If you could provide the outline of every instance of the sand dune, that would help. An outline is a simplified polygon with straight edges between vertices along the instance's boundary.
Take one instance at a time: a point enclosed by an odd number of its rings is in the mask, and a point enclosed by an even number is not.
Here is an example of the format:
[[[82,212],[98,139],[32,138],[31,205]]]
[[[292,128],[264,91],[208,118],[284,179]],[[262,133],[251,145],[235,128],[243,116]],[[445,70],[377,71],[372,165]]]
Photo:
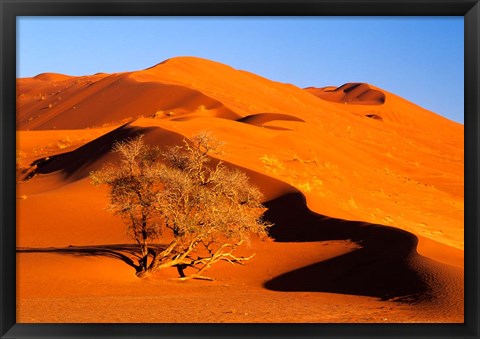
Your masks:
[[[211,61],[192,57],[172,58],[142,71],[74,77],[46,72],[33,78],[17,79],[17,172],[18,322],[89,322],[94,321],[145,322],[145,316],[137,312],[139,299],[146,300],[145,310],[153,322],[377,322],[463,322],[463,127],[373,85],[353,83],[337,87],[300,89],[292,85],[276,82]],[[147,143],[165,147],[179,143],[202,130],[209,130],[226,145],[221,161],[244,170],[265,195],[266,219],[276,223],[271,230],[272,242],[253,241],[244,253],[257,252],[254,260],[241,268],[219,265],[210,272],[217,281],[210,283],[192,281],[185,285],[174,281],[175,272],[166,271],[146,280],[136,279],[129,262],[137,253],[121,221],[104,210],[107,200],[105,188],[91,186],[87,174],[119,159],[109,151],[115,143],[143,133]],[[179,294],[191,300],[191,312],[177,308]],[[158,314],[158,302],[177,312]],[[208,303],[209,315],[202,314]],[[65,306],[73,310],[65,315]]]
[[[361,245],[361,249],[318,263],[289,272],[266,282],[265,287],[282,291],[312,291],[373,296],[383,299],[404,300],[436,304],[448,303],[452,295],[463,295],[463,280],[462,271],[453,267],[438,263],[419,255],[416,251],[418,239],[414,234],[390,227],[359,222],[355,222],[321,216],[307,209],[304,197],[298,193],[291,193],[267,202],[268,211],[266,217],[277,224],[272,230],[272,235],[276,241],[287,241],[304,242],[334,240],[349,240]],[[454,285],[446,283],[453,276]],[[457,308],[454,312],[464,312]],[[440,286],[448,289],[443,290]]]
[[[269,122],[281,120],[286,121],[291,121],[306,122],[301,119],[291,115],[274,113],[258,113],[260,114],[249,115],[237,120],[237,121],[249,124],[260,127],[275,128],[271,126],[264,126]]]
[[[66,80],[71,78],[73,77],[64,74],[54,73],[41,73],[34,77],[33,79],[45,81],[61,81]]]
[[[161,140],[161,146],[165,147],[179,144],[183,141],[183,136],[155,127],[145,128],[133,126],[130,124],[126,124],[72,151],[38,159],[29,165],[36,168],[30,172],[30,176],[34,176],[38,174],[47,174],[55,172],[61,172],[64,181],[74,181],[88,177],[91,171],[99,169],[108,162],[118,158],[112,151],[114,144],[120,141],[131,139],[139,135],[146,135],[146,141],[157,140]]]
[[[362,83],[348,83],[332,90],[330,87],[324,88],[307,87],[305,90],[325,100],[332,101],[338,103],[364,105],[380,105],[384,103],[386,98],[385,94],[381,90],[372,89],[368,84]]]
[[[96,80],[99,76],[76,78],[68,81],[61,89],[55,90],[60,85],[55,81],[49,81],[41,85],[39,94],[34,95],[35,99],[18,106],[17,122],[21,129],[71,129],[95,127],[99,127],[109,124],[130,121],[141,116],[164,118],[181,115],[192,112],[207,113],[214,116],[222,116],[234,119],[239,117],[228,109],[220,102],[196,90],[182,86],[157,82],[145,82],[139,83],[125,74],[111,75]],[[30,99],[33,94],[27,93],[22,100]]]

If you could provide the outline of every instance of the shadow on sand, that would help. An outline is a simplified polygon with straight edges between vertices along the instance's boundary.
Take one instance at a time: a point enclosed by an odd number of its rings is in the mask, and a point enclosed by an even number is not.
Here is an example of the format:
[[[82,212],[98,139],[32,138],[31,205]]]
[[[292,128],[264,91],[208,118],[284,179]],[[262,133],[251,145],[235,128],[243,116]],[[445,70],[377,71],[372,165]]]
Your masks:
[[[132,126],[130,122],[123,125],[90,142],[71,151],[58,154],[38,159],[29,165],[35,170],[30,171],[24,179],[28,180],[37,174],[47,174],[61,170],[67,179],[73,176],[78,179],[88,176],[90,170],[95,169],[99,169],[102,165],[101,161],[104,157],[107,161],[118,160],[118,156],[111,152],[115,143],[133,138],[141,134],[145,135],[148,144],[153,140],[163,140],[160,146],[165,147],[182,143],[183,138],[180,134],[165,130],[158,127],[144,127]]]
[[[135,269],[136,273],[140,271],[140,266],[137,264],[142,256],[138,245],[132,244],[114,244],[110,245],[84,246],[53,247],[43,248],[37,248],[19,247],[16,249],[17,253],[47,253],[71,255],[75,256],[98,257],[98,256],[118,259]],[[163,250],[166,246],[158,245],[150,245],[151,250],[159,251]]]
[[[350,240],[360,245],[361,248],[337,257],[285,273],[268,281],[264,285],[267,289],[279,291],[310,291],[336,293],[377,297],[383,300],[395,299],[395,300],[412,302],[428,295],[429,286],[422,278],[421,274],[415,270],[413,263],[423,258],[415,252],[418,241],[416,236],[408,232],[392,227],[326,217],[308,210],[304,196],[299,192],[292,192],[272,200],[265,204],[268,209],[264,217],[275,224],[270,232],[275,241],[284,242],[307,242],[333,240]]]

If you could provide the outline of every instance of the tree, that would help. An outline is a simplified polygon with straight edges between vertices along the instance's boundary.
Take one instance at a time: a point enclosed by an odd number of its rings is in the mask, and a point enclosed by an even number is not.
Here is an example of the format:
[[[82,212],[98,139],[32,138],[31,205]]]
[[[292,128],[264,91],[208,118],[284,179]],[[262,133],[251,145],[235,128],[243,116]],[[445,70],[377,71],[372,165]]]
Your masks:
[[[116,143],[112,149],[122,157],[119,165],[109,165],[98,171],[90,173],[93,184],[105,184],[109,187],[110,211],[120,216],[127,226],[128,234],[139,246],[141,254],[137,268],[137,277],[144,277],[158,270],[170,267],[176,267],[181,279],[196,278],[210,279],[203,275],[204,271],[219,261],[226,261],[235,264],[242,264],[254,256],[244,257],[233,255],[234,250],[247,241],[253,235],[268,239],[267,230],[270,224],[260,219],[265,209],[261,203],[262,195],[258,189],[252,185],[245,173],[237,169],[228,168],[222,161],[212,161],[209,155],[220,150],[221,144],[208,133],[202,132],[181,145],[169,148],[163,152],[157,147],[145,144],[143,136]],[[160,251],[151,245],[152,241],[160,238],[166,244]],[[194,268],[193,273],[186,275],[186,268]]]

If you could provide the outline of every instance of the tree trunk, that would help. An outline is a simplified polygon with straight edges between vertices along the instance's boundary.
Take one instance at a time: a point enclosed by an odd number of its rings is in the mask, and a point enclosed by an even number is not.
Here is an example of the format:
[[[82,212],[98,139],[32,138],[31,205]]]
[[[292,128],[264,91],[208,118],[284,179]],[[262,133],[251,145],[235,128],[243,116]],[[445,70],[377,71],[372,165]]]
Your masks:
[[[148,253],[147,234],[146,229],[147,225],[147,221],[145,215],[142,218],[142,242],[141,247],[142,257],[140,265],[145,271],[148,267]]]
[[[146,270],[148,267],[148,254],[149,256],[148,246],[145,239],[141,245],[141,254],[142,256],[140,260],[139,261],[139,266],[143,269],[141,270]]]
[[[148,277],[151,273],[149,270],[141,268],[143,269],[135,274],[139,278],[144,278]]]
[[[180,264],[181,265],[176,265],[177,270],[181,278],[183,278],[187,276],[185,275],[184,270],[187,266],[185,265]]]

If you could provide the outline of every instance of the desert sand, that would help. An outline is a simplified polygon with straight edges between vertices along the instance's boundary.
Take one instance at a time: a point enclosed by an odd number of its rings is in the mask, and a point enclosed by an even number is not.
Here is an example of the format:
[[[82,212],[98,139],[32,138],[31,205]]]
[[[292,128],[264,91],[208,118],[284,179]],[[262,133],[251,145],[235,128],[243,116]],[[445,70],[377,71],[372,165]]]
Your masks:
[[[49,72],[17,81],[17,323],[69,322],[188,323],[216,322],[306,323],[464,322],[464,197],[464,162],[463,125],[455,123],[371,84],[354,83],[322,88],[302,88],[271,80],[209,60],[192,57],[176,57],[141,71],[73,77]],[[244,170],[265,195],[265,218],[276,224],[270,229],[271,241],[254,240],[239,252],[257,255],[244,266],[219,263],[208,272],[215,281],[179,281],[173,268],[141,280],[124,260],[136,250],[133,241],[126,236],[123,222],[106,211],[107,189],[90,184],[89,173],[119,159],[110,151],[114,143],[142,133],[147,143],[163,148],[177,144],[205,129],[225,143],[222,161]]]

